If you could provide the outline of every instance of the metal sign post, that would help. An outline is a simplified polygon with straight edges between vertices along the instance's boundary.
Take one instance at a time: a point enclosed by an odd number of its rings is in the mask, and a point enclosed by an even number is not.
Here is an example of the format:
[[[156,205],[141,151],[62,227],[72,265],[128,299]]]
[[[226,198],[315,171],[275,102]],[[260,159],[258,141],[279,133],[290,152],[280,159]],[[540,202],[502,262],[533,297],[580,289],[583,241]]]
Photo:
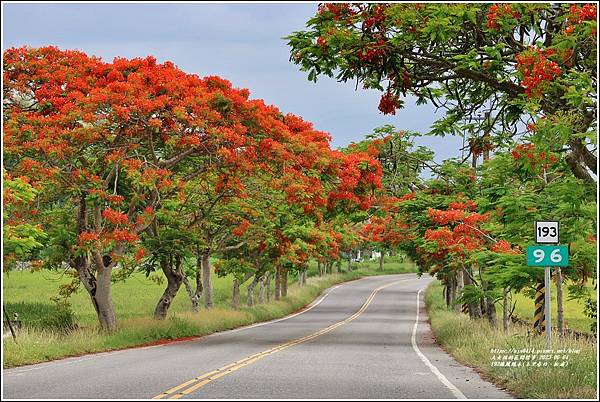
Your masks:
[[[546,345],[548,349],[551,348],[552,337],[551,302],[551,268],[547,266],[544,268],[545,274],[545,290],[546,288],[545,296],[545,300],[546,332]]]
[[[569,251],[567,246],[558,245],[559,241],[559,221],[535,221],[534,235],[537,245],[527,247],[527,265],[535,267],[544,267],[544,307],[546,340],[546,345],[549,350],[552,344],[551,295],[551,271],[552,267],[564,267],[568,266],[569,258]],[[541,324],[544,320],[539,320]]]

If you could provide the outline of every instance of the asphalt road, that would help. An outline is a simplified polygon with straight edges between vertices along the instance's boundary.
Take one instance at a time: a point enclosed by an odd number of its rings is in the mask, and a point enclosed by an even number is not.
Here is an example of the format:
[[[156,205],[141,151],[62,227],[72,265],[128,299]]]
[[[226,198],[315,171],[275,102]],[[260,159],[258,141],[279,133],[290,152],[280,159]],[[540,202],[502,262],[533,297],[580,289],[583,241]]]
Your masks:
[[[271,398],[308,399],[332,398],[437,399],[462,398],[509,398],[507,394],[485,381],[473,370],[459,364],[434,343],[429,327],[420,290],[425,288],[430,279],[408,274],[371,277],[333,287],[304,311],[280,320],[220,333],[190,341],[98,354],[3,370],[3,399],[36,398],[103,398],[126,399],[170,398],[223,399]]]

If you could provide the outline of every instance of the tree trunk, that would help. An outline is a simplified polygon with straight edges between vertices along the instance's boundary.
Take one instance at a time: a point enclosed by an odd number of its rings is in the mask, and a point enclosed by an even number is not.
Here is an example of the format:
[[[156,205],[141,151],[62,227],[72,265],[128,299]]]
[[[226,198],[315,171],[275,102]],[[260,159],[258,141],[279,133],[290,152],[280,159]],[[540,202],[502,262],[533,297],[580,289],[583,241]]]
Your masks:
[[[495,327],[497,326],[496,311],[495,304],[494,300],[490,297],[487,297],[486,300],[487,312],[486,312],[489,321],[492,326]]]
[[[277,267],[275,272],[274,285],[274,294],[275,300],[279,300],[281,297],[281,268]]]
[[[265,283],[266,291],[266,298],[267,302],[270,302],[271,296],[271,273],[267,271]]]
[[[199,310],[199,299],[197,295],[188,280],[185,274],[183,276],[183,283],[185,287],[187,293],[190,299],[191,303],[191,308],[193,312],[198,312]]]
[[[456,274],[455,300],[459,298],[461,295],[462,291],[464,287],[464,274],[462,266],[461,268],[457,270]],[[454,307],[455,311],[460,312],[461,310],[461,304],[457,303],[456,303]]]
[[[235,310],[239,309],[240,301],[240,282],[237,278],[233,280],[232,297],[231,307]]]
[[[384,271],[384,260],[385,256],[383,251],[382,251],[379,258],[379,269],[380,271]]]
[[[487,296],[483,298],[484,305],[483,310],[487,317],[489,322],[493,327],[497,327],[496,312],[495,302],[492,297]],[[484,269],[481,266],[480,268],[481,286],[484,291],[487,292],[489,291],[489,286],[488,282],[484,281],[483,276]]]
[[[281,284],[280,286],[281,290],[281,297],[287,297],[288,285],[288,273],[287,269],[283,269],[280,276]]]
[[[181,268],[182,259],[180,257],[176,257],[174,267],[172,261],[168,261],[165,257],[160,262],[161,268],[167,279],[167,286],[162,296],[156,306],[154,313],[154,319],[162,319],[166,318],[167,312],[183,281],[183,275]]]
[[[452,302],[451,297],[452,293],[451,286],[452,286],[451,282],[451,278],[448,276],[445,281],[444,293],[445,295],[445,301],[448,308],[452,307]]]
[[[352,269],[352,254],[350,254],[350,256],[348,258],[348,262],[347,269],[349,273]]]
[[[247,281],[252,275],[252,273],[246,274],[244,278],[240,280],[238,278],[234,278],[232,296],[232,301],[231,305],[233,309],[238,309],[240,305],[240,300],[241,296],[240,291],[241,285]],[[251,298],[253,288],[249,289],[248,297]],[[249,299],[248,303],[253,303],[253,299],[250,301]]]
[[[562,272],[560,267],[557,267],[556,270],[557,304],[557,326],[558,334],[561,335],[564,333],[564,321],[563,302],[562,279]]]
[[[100,323],[102,329],[106,331],[112,331],[116,330],[117,325],[115,312],[112,300],[111,291],[111,268],[104,267],[98,269],[97,278],[95,300],[98,310],[98,316]]]
[[[595,184],[596,180],[589,174],[587,170],[580,162],[578,158],[576,153],[574,151],[567,154],[565,158],[565,163],[568,165],[574,176],[584,181],[589,184]]]
[[[259,276],[257,275],[259,274],[255,275],[254,279],[250,284],[247,289],[247,305],[250,307],[254,306],[254,290],[259,281]]]
[[[469,307],[469,314],[472,319],[481,318],[482,312],[481,313],[481,308],[478,302],[470,302],[472,303],[468,303]],[[464,281],[465,285],[473,285],[473,281],[471,279],[471,273],[469,268],[465,267],[464,270]]]
[[[450,291],[451,289],[450,297],[451,303],[450,307],[455,310],[457,306],[456,302],[457,294],[457,286],[456,273],[452,271],[450,278],[450,285],[451,283]]]
[[[503,290],[503,326],[504,332],[507,332],[509,328],[509,310],[508,293],[508,289],[506,286]]]
[[[202,277],[201,266],[201,262],[197,267],[195,274],[195,283],[196,285],[195,294],[197,297],[198,301],[199,301],[202,295],[203,290]]]
[[[106,266],[100,260],[96,267],[97,277],[91,272],[90,268],[91,262],[89,256],[77,256],[71,261],[71,265],[76,269],[81,282],[90,296],[94,308],[101,328],[106,331],[112,331],[116,329],[116,317],[112,301],[111,290],[111,279],[112,265]],[[86,195],[82,193],[79,199],[79,205],[77,219],[76,230],[78,234],[88,230],[88,217],[87,210]]]
[[[80,281],[88,293],[90,297],[92,303],[97,315],[99,322],[100,320],[100,313],[96,297],[97,284],[96,277],[90,272],[89,267],[90,262],[88,257],[75,257],[74,264],[71,265],[77,270],[79,277]]]
[[[200,298],[201,300],[203,286],[202,285],[202,258],[199,251],[196,256],[195,281],[195,291],[192,287],[185,274],[184,275],[183,283],[184,283],[186,290],[191,302],[191,307],[193,312],[198,312],[199,310]]]
[[[203,282],[202,286],[204,295],[204,304],[206,309],[209,309],[213,307],[213,291],[211,273],[211,268],[209,260],[209,254],[207,253],[201,255],[202,281]]]
[[[337,261],[336,266],[334,273],[340,273],[344,272],[342,270],[342,264],[341,259]]]
[[[196,286],[195,293],[199,304],[200,298],[201,300],[203,290],[202,277],[202,258],[199,256],[197,256],[196,264],[195,277],[195,282]]]
[[[487,300],[484,296],[483,298],[481,298],[479,302],[479,306],[481,311],[481,317],[487,317],[487,311],[488,313],[487,306]]]
[[[465,285],[465,280],[464,267],[463,267],[456,272],[457,286],[457,293],[463,292],[462,291]]]
[[[259,282],[259,302],[260,304],[264,304],[265,302],[265,286],[266,276],[263,276]]]
[[[322,268],[321,266],[321,262],[319,261],[317,261],[317,266],[318,274],[319,276],[323,276]]]
[[[306,284],[306,270],[304,270],[299,273],[298,278],[299,286],[305,286]]]
[[[585,145],[580,138],[572,138],[569,142],[569,146],[571,150],[566,156],[565,161],[575,176],[591,184],[595,184],[596,180],[590,174],[587,170],[588,167],[597,176],[597,158]],[[579,132],[585,132],[593,120],[593,119],[586,123],[579,125]]]

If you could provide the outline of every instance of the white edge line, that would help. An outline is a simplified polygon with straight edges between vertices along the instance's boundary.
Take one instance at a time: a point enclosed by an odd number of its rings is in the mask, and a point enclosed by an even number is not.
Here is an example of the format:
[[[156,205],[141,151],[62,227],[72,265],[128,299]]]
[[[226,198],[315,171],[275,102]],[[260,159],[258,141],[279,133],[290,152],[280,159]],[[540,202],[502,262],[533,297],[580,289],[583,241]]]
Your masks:
[[[419,312],[420,308],[419,304],[420,300],[420,295],[423,289],[421,289],[417,292],[416,303],[416,316],[414,325],[412,331],[411,341],[413,349],[419,357],[423,362],[430,370],[440,381],[444,386],[448,388],[457,399],[467,399],[465,395],[453,384],[441,373],[437,367],[432,364],[426,356],[422,353],[417,344],[416,339],[416,334],[418,326],[419,320]]]

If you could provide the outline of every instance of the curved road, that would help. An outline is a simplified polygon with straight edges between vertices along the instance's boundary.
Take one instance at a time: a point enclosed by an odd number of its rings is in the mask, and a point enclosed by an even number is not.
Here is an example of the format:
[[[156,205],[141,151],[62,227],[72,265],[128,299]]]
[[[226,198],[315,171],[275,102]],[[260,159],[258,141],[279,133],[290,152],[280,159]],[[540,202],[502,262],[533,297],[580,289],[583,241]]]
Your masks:
[[[370,277],[333,287],[306,309],[286,318],[211,335],[195,340],[98,354],[3,370],[3,398],[52,398],[175,399],[179,398],[212,399],[285,398],[289,399],[374,398],[390,399],[505,398],[510,396],[482,379],[471,369],[459,364],[435,344],[428,325],[421,292],[432,279],[407,274]]]

